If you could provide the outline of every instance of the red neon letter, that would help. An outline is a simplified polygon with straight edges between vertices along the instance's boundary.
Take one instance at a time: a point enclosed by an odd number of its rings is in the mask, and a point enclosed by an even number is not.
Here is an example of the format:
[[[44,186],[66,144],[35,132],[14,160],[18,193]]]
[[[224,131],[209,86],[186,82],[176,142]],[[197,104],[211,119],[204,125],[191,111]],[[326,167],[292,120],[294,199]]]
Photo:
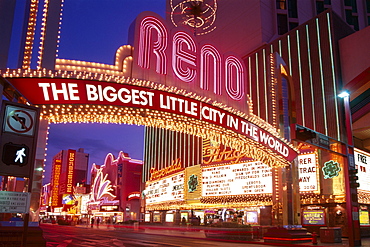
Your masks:
[[[188,83],[194,81],[196,74],[196,45],[194,41],[191,36],[184,32],[176,32],[173,38],[172,64],[173,70],[176,76],[181,80]]]
[[[221,63],[221,57],[219,53],[216,48],[210,45],[205,45],[201,48],[200,55],[200,88],[205,90],[209,90],[209,85],[213,78],[213,89],[215,94],[221,95],[221,68],[222,70]],[[212,78],[211,76],[212,73]]]
[[[168,36],[167,31],[163,23],[159,20],[153,17],[148,16],[143,19],[140,24],[139,40],[138,55],[138,65],[149,70],[150,66],[150,56],[152,51],[156,56],[156,71],[157,73],[165,75],[167,72],[166,66],[167,62],[167,58],[165,53],[167,46]],[[152,37],[155,29],[156,33],[156,39],[152,46]]]
[[[245,85],[244,76],[244,68],[242,63],[237,57],[233,56],[228,56],[225,61],[225,78],[226,86],[225,84],[227,94],[233,99],[236,100],[241,100],[244,96],[244,83]]]

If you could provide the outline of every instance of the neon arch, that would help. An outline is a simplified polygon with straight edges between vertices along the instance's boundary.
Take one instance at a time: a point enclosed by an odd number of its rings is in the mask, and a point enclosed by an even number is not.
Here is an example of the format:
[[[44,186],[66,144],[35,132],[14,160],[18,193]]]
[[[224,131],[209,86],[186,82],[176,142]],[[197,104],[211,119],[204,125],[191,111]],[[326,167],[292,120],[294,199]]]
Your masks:
[[[149,81],[97,73],[38,70],[9,70],[0,72],[0,74],[12,83],[28,101],[28,103],[41,108],[41,118],[47,120],[51,123],[85,123],[89,122],[102,123],[132,124],[155,127],[181,132],[216,141],[237,150],[254,159],[262,162],[272,167],[286,167],[297,155],[295,148],[278,134],[275,128],[251,113],[247,114],[234,110],[215,101],[175,87],[162,85]],[[96,87],[93,98],[85,88]],[[130,98],[130,103],[120,100]],[[164,105],[171,106],[167,109]]]

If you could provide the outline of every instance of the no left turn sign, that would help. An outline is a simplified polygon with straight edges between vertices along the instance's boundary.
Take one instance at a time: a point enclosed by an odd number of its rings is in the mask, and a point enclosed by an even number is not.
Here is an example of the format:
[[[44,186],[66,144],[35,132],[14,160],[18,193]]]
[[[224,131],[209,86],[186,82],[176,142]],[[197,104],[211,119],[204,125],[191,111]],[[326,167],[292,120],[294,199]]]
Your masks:
[[[34,132],[36,112],[34,110],[11,105],[7,105],[5,110],[4,125],[4,131],[23,135],[33,136]]]

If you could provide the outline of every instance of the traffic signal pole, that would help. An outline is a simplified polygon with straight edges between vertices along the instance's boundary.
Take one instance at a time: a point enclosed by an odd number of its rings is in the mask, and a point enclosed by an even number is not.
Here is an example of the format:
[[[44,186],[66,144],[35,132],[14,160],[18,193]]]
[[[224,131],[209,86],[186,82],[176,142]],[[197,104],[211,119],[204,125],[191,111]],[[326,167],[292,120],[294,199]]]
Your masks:
[[[349,246],[361,246],[360,226],[359,221],[359,207],[357,193],[357,186],[351,186],[351,177],[356,170],[355,168],[354,155],[353,137],[352,130],[352,120],[349,102],[349,94],[348,96],[343,97],[344,101],[345,118],[345,122],[347,141],[346,150],[347,148],[347,156],[344,163],[345,187],[345,192],[347,219],[348,234],[349,242]]]

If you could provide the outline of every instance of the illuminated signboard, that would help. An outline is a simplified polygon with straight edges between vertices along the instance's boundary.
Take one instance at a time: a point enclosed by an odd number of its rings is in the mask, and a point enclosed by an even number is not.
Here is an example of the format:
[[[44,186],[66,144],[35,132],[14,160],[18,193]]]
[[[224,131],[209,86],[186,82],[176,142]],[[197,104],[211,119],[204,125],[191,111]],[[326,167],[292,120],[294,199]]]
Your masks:
[[[28,99],[34,104],[44,105],[55,104],[112,105],[130,107],[140,107],[148,109],[177,114],[203,121],[223,127],[243,135],[252,140],[268,148],[288,161],[293,161],[297,154],[289,145],[270,133],[244,118],[238,116],[227,111],[207,103],[197,100],[168,92],[131,85],[97,81],[71,79],[31,78],[13,78],[8,80]]]
[[[70,194],[63,194],[62,199],[62,204],[67,205],[72,205],[74,204],[74,200],[72,195]]]
[[[260,162],[252,162],[246,163],[211,167],[206,167],[202,169],[202,196],[213,196],[236,195],[258,194],[267,193],[272,193],[272,172],[270,167]]]
[[[367,211],[361,210],[359,212],[359,219],[360,225],[370,225],[369,216],[369,212],[366,210]]]
[[[146,188],[146,192],[145,196],[146,204],[157,203],[171,201],[179,201],[184,200],[184,172],[182,172],[159,180],[147,182]]]
[[[68,150],[67,156],[68,154],[67,171],[66,188],[66,193],[73,193],[73,187],[74,183],[73,179],[75,162],[76,152],[75,150]]]
[[[358,190],[366,191],[370,191],[370,154],[362,151],[358,149],[355,149],[354,154],[355,164],[358,171],[357,175],[359,184]]]
[[[303,210],[302,217],[302,225],[325,225],[325,214],[324,210]]]
[[[318,191],[317,172],[316,160],[316,156],[315,153],[311,153],[313,154],[308,154],[300,155],[298,156],[299,182],[299,188],[300,192],[307,192]]]
[[[107,212],[112,211],[119,211],[119,206],[117,205],[103,205],[101,206],[100,207],[100,211],[109,211]]]
[[[140,199],[141,193],[139,192],[133,192],[131,193],[127,196],[127,200]]]
[[[59,199],[59,185],[60,185],[59,181],[61,173],[61,169],[62,163],[61,165],[61,160],[57,159],[54,162],[53,166],[52,177],[51,185],[52,189],[51,198],[51,206],[56,207],[60,206]]]

